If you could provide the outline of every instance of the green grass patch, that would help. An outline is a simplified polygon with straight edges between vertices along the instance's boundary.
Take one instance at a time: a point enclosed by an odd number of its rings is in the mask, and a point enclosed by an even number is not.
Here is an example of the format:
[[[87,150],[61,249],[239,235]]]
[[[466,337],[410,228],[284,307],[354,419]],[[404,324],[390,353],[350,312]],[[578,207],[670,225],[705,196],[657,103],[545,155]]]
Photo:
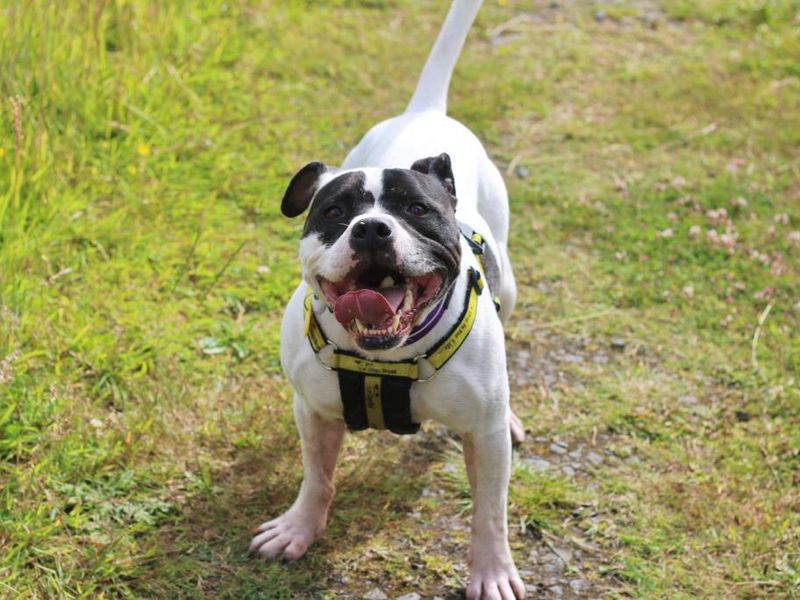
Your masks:
[[[389,593],[463,586],[468,496],[458,453],[380,436],[352,436],[347,444],[330,531],[303,562],[290,566],[262,564],[245,553],[250,528],[290,505],[301,475],[289,390],[279,374],[278,350],[281,310],[299,276],[296,254],[301,223],[280,217],[278,201],[292,172],[311,159],[337,164],[368,127],[403,108],[443,15],[441,2],[154,2],[134,1],[105,3],[9,2],[0,19],[0,543],[0,594],[12,597],[192,597],[275,598],[364,592],[378,581]],[[521,568],[538,532],[559,537],[580,534],[613,558],[613,566],[593,576],[634,597],[793,598],[800,585],[800,392],[800,162],[800,42],[796,0],[666,1],[654,4],[500,2],[484,5],[452,83],[451,112],[478,134],[507,176],[512,199],[511,251],[521,292],[510,333],[512,353],[527,348],[534,374],[515,386],[513,403],[535,435],[600,441],[613,456],[584,478],[559,477],[516,466],[510,492],[512,540]]]

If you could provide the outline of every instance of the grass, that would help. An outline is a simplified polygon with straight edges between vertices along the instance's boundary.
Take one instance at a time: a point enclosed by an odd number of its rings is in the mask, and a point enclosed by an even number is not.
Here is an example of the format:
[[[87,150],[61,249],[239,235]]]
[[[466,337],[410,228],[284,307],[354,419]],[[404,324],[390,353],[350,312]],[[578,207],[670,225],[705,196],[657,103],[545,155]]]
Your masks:
[[[402,109],[442,17],[443,4],[429,1],[163,3],[133,0],[101,3],[9,2],[0,15],[0,592],[7,597],[331,597],[380,585],[389,591],[432,591],[463,584],[467,501],[458,455],[432,430],[420,441],[371,434],[348,437],[330,530],[306,559],[292,566],[262,564],[245,554],[249,528],[290,504],[301,474],[287,386],[278,372],[278,326],[283,304],[298,277],[296,242],[302,224],[279,217],[278,201],[292,172],[310,159],[337,163],[370,125]],[[511,354],[525,348],[541,359],[528,365],[535,375],[514,387],[514,404],[534,435],[586,441],[597,435],[618,460],[598,466],[592,483],[516,470],[511,493],[512,542],[524,568],[527,527],[564,537],[572,514],[591,504],[602,519],[576,523],[613,558],[611,570],[593,574],[623,595],[644,598],[800,598],[800,233],[800,41],[796,0],[629,2],[531,3],[511,0],[484,6],[454,78],[450,110],[480,136],[507,176],[512,199],[512,252],[522,296],[509,334]],[[558,383],[542,385],[539,370],[566,348],[611,360],[558,361]]]

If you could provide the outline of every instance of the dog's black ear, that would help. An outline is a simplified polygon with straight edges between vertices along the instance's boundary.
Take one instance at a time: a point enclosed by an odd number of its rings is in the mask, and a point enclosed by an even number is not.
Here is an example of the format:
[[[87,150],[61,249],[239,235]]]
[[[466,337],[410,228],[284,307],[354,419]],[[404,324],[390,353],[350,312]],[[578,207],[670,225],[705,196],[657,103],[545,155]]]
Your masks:
[[[431,175],[437,178],[452,197],[456,195],[454,180],[450,158],[447,153],[442,153],[437,156],[420,159],[414,162],[411,167],[412,170]]]
[[[303,167],[294,175],[285,192],[281,205],[281,210],[284,216],[292,218],[302,214],[308,207],[313,197],[319,186],[319,180],[323,173],[333,170],[326,165],[320,162],[311,162]]]

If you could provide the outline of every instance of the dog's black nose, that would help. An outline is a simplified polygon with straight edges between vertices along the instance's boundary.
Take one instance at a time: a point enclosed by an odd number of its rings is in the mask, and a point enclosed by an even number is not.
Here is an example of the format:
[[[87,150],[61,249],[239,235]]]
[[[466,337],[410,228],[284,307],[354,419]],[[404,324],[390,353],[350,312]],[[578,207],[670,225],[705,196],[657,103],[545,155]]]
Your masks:
[[[356,223],[353,227],[351,234],[351,245],[356,250],[374,250],[384,248],[390,244],[392,239],[393,233],[391,228],[386,222],[376,219],[363,219]]]

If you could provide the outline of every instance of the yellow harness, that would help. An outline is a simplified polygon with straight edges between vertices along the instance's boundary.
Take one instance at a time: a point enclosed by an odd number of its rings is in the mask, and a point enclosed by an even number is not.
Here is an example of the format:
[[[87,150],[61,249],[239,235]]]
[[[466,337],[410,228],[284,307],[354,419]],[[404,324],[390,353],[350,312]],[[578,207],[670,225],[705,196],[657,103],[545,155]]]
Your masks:
[[[412,383],[428,381],[432,376],[425,379],[420,378],[419,360],[425,359],[434,369],[434,374],[443,367],[462,345],[472,328],[477,314],[478,298],[484,287],[483,265],[484,239],[476,232],[462,230],[478,260],[479,269],[469,267],[467,291],[461,315],[449,332],[424,355],[401,361],[379,361],[367,359],[350,352],[339,349],[326,338],[312,309],[312,294],[310,290],[304,301],[305,323],[305,334],[314,352],[318,355],[322,349],[329,345],[333,347],[330,363],[322,363],[326,368],[337,371],[344,410],[344,419],[349,429],[354,431],[369,428],[386,429],[399,434],[409,434],[418,432],[419,424],[412,420],[410,406],[410,388]]]

